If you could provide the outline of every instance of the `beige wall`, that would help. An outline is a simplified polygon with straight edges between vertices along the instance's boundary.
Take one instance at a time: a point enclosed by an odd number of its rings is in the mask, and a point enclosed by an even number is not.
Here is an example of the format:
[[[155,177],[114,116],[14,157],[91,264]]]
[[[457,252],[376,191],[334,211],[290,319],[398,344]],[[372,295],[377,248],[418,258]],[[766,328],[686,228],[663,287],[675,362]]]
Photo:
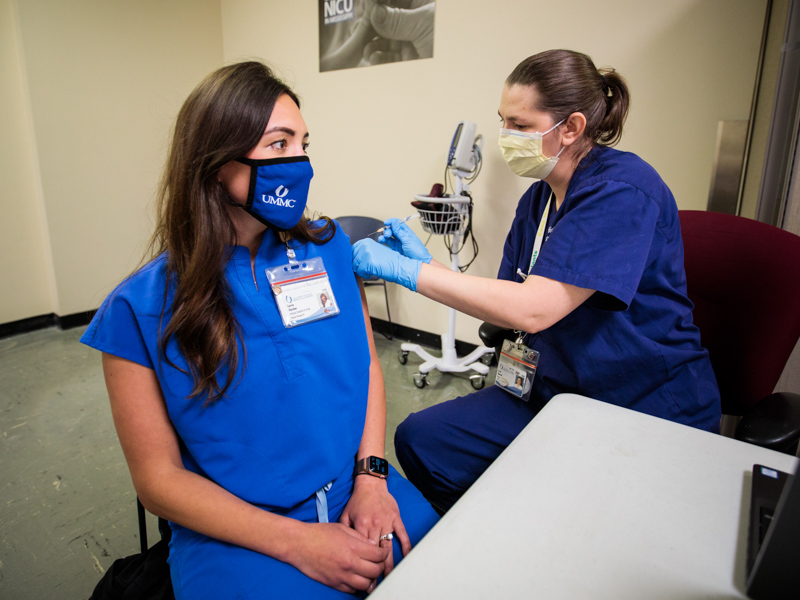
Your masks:
[[[0,201],[4,207],[1,273],[4,283],[0,306],[0,323],[51,312],[66,315],[97,307],[109,289],[137,264],[152,226],[150,209],[172,121],[183,99],[204,75],[222,64],[221,18],[219,0],[110,2],[70,0],[2,0],[2,107],[10,106],[16,126],[15,138],[0,140],[3,156],[11,155],[20,168],[4,163],[0,168],[13,170],[14,187],[0,187]],[[12,234],[25,239],[25,245],[6,249]],[[4,285],[20,271],[19,282],[13,289]],[[5,78],[7,62],[15,70],[11,81]],[[16,12],[18,19],[5,16]]]
[[[516,202],[528,183],[510,173],[496,150],[498,96],[505,76],[524,56],[555,46],[587,51],[600,66],[614,66],[627,78],[633,91],[633,106],[621,148],[636,152],[655,166],[675,192],[680,208],[703,208],[707,197],[718,120],[748,118],[766,0],[606,0],[576,0],[554,3],[517,0],[438,0],[434,59],[319,74],[316,0],[224,0],[109,2],[69,0],[0,0],[2,125],[13,134],[0,136],[3,175],[13,175],[0,189],[4,211],[0,276],[20,289],[4,288],[0,300],[0,323],[53,311],[65,315],[96,307],[107,291],[137,263],[151,228],[151,206],[170,126],[181,102],[200,78],[223,62],[258,56],[273,62],[304,99],[303,112],[312,134],[311,157],[316,171],[310,206],[328,215],[365,214],[381,218],[409,215],[411,197],[441,180],[447,148],[458,120],[474,120],[487,141],[484,170],[472,188],[475,201],[475,231],[482,250],[469,273],[494,277]],[[440,334],[447,326],[447,309],[392,285],[391,296],[394,320],[408,326]],[[477,321],[459,315],[457,338],[477,342]],[[448,261],[441,238],[434,237],[429,244],[437,259]],[[375,316],[386,317],[379,291],[369,299]]]
[[[0,112],[0,188],[3,213],[0,223],[0,323],[54,312],[56,300],[42,195],[39,183],[37,157],[23,64],[15,3],[10,0],[0,0]]]
[[[317,0],[222,0],[224,53],[227,62],[258,55],[274,63],[304,99],[303,113],[312,135],[311,157],[315,172],[310,205],[328,215],[364,214],[380,218],[408,215],[413,194],[427,192],[434,182],[441,181],[449,143],[458,120],[473,120],[486,138],[486,159],[483,172],[472,187],[475,204],[475,229],[481,254],[468,273],[495,277],[505,236],[519,197],[529,183],[512,175],[496,149],[499,96],[504,78],[522,58],[547,48],[566,47],[589,53],[599,66],[613,66],[629,80],[634,104],[620,148],[636,152],[653,164],[674,191],[680,208],[706,208],[718,120],[748,118],[766,2],[743,0],[627,0],[544,2],[512,0],[437,0],[434,59],[324,73],[318,73]],[[394,319],[404,325],[437,333],[447,330],[447,309],[394,285],[390,293]],[[459,314],[456,338],[476,342],[478,321]],[[386,318],[380,289],[371,290],[370,303],[375,316]],[[429,246],[438,260],[450,262],[440,237],[432,238]]]

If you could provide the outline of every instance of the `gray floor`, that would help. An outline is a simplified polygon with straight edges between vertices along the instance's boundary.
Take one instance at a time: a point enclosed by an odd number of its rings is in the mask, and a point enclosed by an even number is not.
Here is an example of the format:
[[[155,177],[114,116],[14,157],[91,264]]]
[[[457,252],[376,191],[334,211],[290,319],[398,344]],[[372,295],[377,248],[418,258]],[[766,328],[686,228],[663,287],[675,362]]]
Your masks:
[[[84,328],[63,331],[53,328],[0,340],[0,430],[2,434],[0,464],[0,597],[5,600],[87,599],[101,576],[115,559],[138,552],[139,543],[134,493],[111,419],[98,353],[78,343]],[[411,377],[422,360],[411,354],[405,367],[396,360],[400,341],[389,341],[376,333],[376,342],[385,374],[388,400],[387,458],[396,465],[392,443],[395,427],[412,411],[473,391],[467,375],[430,374],[428,386],[422,390],[415,388]],[[154,540],[157,531],[153,516],[148,529]]]

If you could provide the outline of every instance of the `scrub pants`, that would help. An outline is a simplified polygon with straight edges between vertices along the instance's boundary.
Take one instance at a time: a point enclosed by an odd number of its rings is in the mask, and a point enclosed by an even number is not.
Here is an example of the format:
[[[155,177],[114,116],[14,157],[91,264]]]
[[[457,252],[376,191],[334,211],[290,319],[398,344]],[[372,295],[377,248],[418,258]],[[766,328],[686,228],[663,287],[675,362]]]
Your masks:
[[[253,551],[213,539],[173,524],[173,536],[170,545],[169,563],[176,600],[214,600],[331,599],[353,599],[353,595],[338,591],[308,577],[291,565]],[[387,481],[389,490],[398,504],[403,522],[414,547],[439,518],[420,493],[390,465],[390,474]],[[336,480],[327,495],[330,522],[337,522],[352,493],[353,477],[349,475]],[[313,497],[290,509],[286,515],[310,523],[317,522],[316,497]],[[392,550],[396,566],[403,558],[400,546],[395,536]]]
[[[544,404],[534,398],[526,403],[494,385],[488,388],[442,403],[410,415],[396,428],[395,447],[398,460],[408,478],[440,514],[444,514],[463,494],[516,437],[542,408]]]

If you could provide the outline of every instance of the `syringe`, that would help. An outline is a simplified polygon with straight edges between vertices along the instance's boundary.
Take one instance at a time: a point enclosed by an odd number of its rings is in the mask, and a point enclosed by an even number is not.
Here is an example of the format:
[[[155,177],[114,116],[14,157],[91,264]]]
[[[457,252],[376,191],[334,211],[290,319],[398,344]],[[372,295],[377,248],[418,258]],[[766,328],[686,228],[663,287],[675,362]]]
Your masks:
[[[409,221],[420,217],[420,214],[418,212],[408,216],[400,221],[402,223],[408,222]],[[383,227],[368,235],[367,237],[371,237],[375,235],[383,232],[386,228],[387,227]]]

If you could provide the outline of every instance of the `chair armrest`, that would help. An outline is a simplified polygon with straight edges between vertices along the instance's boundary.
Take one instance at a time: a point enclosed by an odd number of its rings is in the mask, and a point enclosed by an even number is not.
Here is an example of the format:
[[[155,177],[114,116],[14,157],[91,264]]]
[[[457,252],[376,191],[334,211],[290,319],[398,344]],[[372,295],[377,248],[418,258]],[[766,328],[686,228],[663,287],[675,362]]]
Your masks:
[[[514,330],[497,326],[488,322],[483,322],[479,328],[479,335],[484,345],[490,348],[496,348],[502,345],[502,342],[506,339],[511,339],[515,337]]]
[[[735,432],[735,439],[777,451],[793,455],[797,453],[798,442],[800,438],[800,395],[788,392],[773,393],[759,402],[744,415],[737,426]]]

